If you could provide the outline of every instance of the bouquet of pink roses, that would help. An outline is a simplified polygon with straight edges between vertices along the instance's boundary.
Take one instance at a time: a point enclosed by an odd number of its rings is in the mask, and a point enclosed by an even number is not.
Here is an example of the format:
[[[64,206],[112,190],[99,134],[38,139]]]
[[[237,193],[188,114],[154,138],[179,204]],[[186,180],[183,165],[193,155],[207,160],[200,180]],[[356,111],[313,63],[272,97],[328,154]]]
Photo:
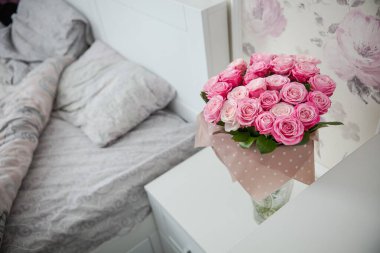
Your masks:
[[[316,66],[321,62],[314,58],[306,56],[264,54],[256,53],[251,56],[249,65],[242,59],[235,60],[222,72],[208,80],[203,89],[201,96],[207,104],[204,108],[203,114],[205,122],[224,127],[223,131],[231,135],[233,140],[239,143],[242,148],[250,148],[254,143],[257,149],[263,154],[271,152],[281,145],[301,145],[308,142],[311,134],[320,128],[330,125],[341,125],[341,122],[321,122],[320,116],[326,113],[331,105],[330,97],[336,88],[336,84],[329,76],[320,74],[320,69]]]

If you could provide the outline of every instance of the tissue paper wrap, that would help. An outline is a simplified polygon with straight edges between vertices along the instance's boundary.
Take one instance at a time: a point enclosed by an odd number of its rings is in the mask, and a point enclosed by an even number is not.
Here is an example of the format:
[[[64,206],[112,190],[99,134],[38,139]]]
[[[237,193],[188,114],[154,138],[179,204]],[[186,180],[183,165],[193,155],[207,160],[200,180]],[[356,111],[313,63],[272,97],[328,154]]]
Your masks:
[[[306,145],[290,146],[281,145],[272,152],[268,154],[261,154],[254,145],[248,149],[241,148],[239,144],[231,139],[231,135],[222,132],[223,128],[219,126],[215,126],[204,121],[202,114],[198,118],[198,129],[195,141],[195,147],[202,147],[211,146],[218,157],[228,169],[233,180],[238,181],[245,190],[257,201],[262,199],[278,189],[288,181],[294,179],[309,185],[315,181],[314,152],[314,140],[316,140],[316,135],[312,136],[311,140]]]

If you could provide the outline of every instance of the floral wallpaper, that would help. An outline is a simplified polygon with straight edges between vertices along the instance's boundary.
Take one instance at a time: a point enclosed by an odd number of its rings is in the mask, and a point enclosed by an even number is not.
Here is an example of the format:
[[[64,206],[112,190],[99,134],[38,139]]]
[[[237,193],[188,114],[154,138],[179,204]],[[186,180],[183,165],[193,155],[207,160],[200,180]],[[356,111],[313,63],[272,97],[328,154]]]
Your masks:
[[[318,151],[318,161],[327,167],[332,167],[350,153],[374,135],[380,121],[380,0],[242,0],[243,43],[242,48],[246,57],[255,52],[295,54],[309,54],[322,60],[321,71],[331,76],[337,82],[337,89],[332,98],[333,104],[329,113],[325,115],[325,120],[343,121],[344,126],[320,130],[320,147]]]

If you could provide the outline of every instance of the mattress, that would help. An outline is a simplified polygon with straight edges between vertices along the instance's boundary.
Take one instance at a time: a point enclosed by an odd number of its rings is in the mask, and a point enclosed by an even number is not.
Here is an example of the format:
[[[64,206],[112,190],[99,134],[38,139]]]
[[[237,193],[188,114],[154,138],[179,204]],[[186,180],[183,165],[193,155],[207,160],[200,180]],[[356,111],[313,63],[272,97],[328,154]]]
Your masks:
[[[99,148],[92,144],[80,130],[66,122],[53,116],[42,136],[31,166],[14,203],[6,225],[4,241],[0,252],[89,252],[105,241],[116,236],[122,228],[124,232],[130,230],[147,216],[151,210],[143,186],[165,172],[197,151],[193,148],[194,124],[185,123],[180,117],[168,111],[158,111],[136,128],[107,148]]]

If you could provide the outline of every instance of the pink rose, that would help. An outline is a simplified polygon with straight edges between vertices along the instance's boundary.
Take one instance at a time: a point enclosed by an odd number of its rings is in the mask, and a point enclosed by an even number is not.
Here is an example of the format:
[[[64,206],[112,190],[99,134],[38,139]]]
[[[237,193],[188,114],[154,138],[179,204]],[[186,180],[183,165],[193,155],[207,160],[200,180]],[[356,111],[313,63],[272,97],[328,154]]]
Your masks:
[[[262,110],[260,103],[258,99],[246,98],[238,101],[237,113],[236,117],[238,122],[241,126],[252,126],[257,116]]]
[[[294,56],[296,61],[299,62],[306,62],[311,63],[315,65],[320,64],[321,62],[320,60],[314,57],[307,55],[298,55]]]
[[[221,110],[221,119],[225,124],[225,130],[228,132],[233,130],[237,130],[240,126],[236,119],[237,104],[236,101],[227,100],[224,104]]]
[[[270,61],[276,56],[271,54],[257,53],[255,53],[251,55],[250,60],[250,65],[251,65],[258,62],[263,62],[269,65]]]
[[[268,74],[270,70],[270,66],[269,63],[262,61],[256,61],[258,62],[253,62],[248,69],[249,72],[253,73],[258,76],[260,77],[264,77]]]
[[[285,55],[279,55],[270,62],[271,68],[272,71],[277,74],[285,75],[289,75],[293,67],[295,62],[293,57]]]
[[[249,92],[249,96],[252,98],[258,98],[263,91],[267,90],[265,78],[256,78],[258,79],[254,79],[248,83],[245,87],[247,88]]]
[[[227,97],[230,101],[231,100],[237,101],[244,98],[248,98],[249,97],[249,93],[248,89],[244,86],[237,86],[239,87],[235,87],[232,91],[228,93]]]
[[[308,93],[308,92],[304,85],[300,83],[294,82],[290,82],[292,83],[285,84],[281,90],[280,93],[281,99],[286,102],[295,105],[300,103],[304,101]]]
[[[259,78],[259,76],[252,71],[250,71],[250,68],[248,68],[244,76],[243,81],[243,85],[247,85],[248,83],[254,79]]]
[[[209,100],[206,105],[203,112],[204,116],[206,122],[215,124],[220,121],[220,112],[223,105],[224,101],[223,97],[219,95],[216,95]]]
[[[244,77],[244,82],[245,86],[247,84],[254,79],[258,78],[259,77],[264,77],[268,74],[270,69],[270,65],[267,63],[263,61],[257,61],[259,62],[255,62],[248,68]]]
[[[229,83],[225,82],[218,82],[214,84],[214,85],[210,87],[206,93],[207,94],[207,98],[210,99],[215,96],[217,95],[221,95],[224,98],[226,98],[228,93],[231,91],[232,87],[233,86]]]
[[[261,134],[270,134],[273,126],[273,124],[276,118],[275,117],[272,113],[268,112],[263,112],[257,116],[255,120],[255,127],[257,131]]]
[[[204,90],[207,94],[209,90],[209,89],[217,83],[219,79],[219,75],[215,76],[214,76],[209,79],[205,84],[203,88],[203,92]]]
[[[279,92],[274,90],[268,91],[270,90],[267,90],[260,94],[259,98],[261,103],[261,105],[264,110],[268,110],[272,108],[275,104],[277,104],[280,100]]]
[[[221,82],[225,82],[229,83],[234,87],[239,86],[242,82],[243,78],[242,74],[244,73],[240,70],[236,69],[227,69],[225,70],[219,74],[219,81]]]
[[[266,77],[267,88],[270,90],[276,90],[280,91],[284,85],[290,83],[290,79],[288,77],[280,75],[275,75],[277,74]]]
[[[247,68],[247,64],[243,59],[239,58],[230,63],[227,67],[227,69],[235,69],[239,70],[243,72],[245,72]]]
[[[317,74],[319,74],[319,69],[315,64],[308,62],[297,62],[292,70],[292,74],[293,76],[297,81],[302,83],[306,82],[309,78]]]
[[[316,75],[312,77],[311,77],[308,82],[310,83],[312,92],[313,91],[320,91],[324,93],[328,96],[330,97],[333,93],[336,87],[336,84],[329,76],[325,75]]]
[[[320,115],[324,114],[327,112],[331,105],[331,101],[328,96],[320,91],[312,91],[314,92],[310,92],[307,97],[307,101],[312,103],[318,108],[319,112]]]
[[[277,142],[282,143],[285,145],[293,145],[298,144],[302,140],[304,133],[304,127],[301,121],[298,119],[292,116],[288,116],[284,117],[276,118],[275,122],[273,123],[273,127],[271,133]]]
[[[308,130],[320,121],[319,111],[316,106],[312,103],[308,102],[304,103],[302,103],[297,105],[295,108],[294,114],[293,115],[301,121],[305,128],[305,130]]]
[[[274,116],[279,117],[288,116],[292,115],[294,111],[294,107],[291,105],[284,102],[280,102],[280,103],[274,105],[270,110],[270,111]]]

